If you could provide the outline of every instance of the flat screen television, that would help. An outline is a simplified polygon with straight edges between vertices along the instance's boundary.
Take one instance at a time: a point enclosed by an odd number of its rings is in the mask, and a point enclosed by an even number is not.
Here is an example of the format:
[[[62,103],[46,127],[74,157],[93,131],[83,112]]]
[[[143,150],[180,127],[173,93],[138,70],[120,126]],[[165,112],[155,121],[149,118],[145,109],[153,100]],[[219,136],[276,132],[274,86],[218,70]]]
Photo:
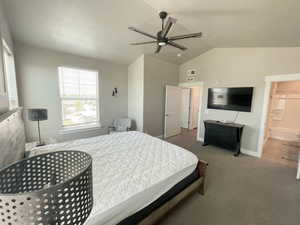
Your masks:
[[[252,99],[253,93],[253,87],[240,87],[236,88],[209,88],[208,93],[208,99],[207,108],[212,109],[230,110],[235,111],[251,112]]]

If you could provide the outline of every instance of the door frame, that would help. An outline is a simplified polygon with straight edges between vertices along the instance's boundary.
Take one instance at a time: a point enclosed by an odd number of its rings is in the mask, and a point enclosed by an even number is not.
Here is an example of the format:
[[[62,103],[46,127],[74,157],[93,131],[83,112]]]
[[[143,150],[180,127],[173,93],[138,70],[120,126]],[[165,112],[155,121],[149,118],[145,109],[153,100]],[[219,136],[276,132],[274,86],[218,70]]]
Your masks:
[[[187,82],[179,83],[179,85],[177,86],[184,88],[184,87],[186,88],[197,87],[201,87],[199,97],[200,104],[199,105],[198,119],[198,123],[197,136],[196,137],[197,141],[201,141],[200,134],[201,121],[202,113],[202,109],[204,88],[204,82],[202,81],[199,81],[195,82]]]
[[[284,74],[282,75],[276,75],[266,76],[265,79],[265,86],[263,102],[262,118],[261,121],[259,133],[258,147],[258,157],[261,158],[263,153],[264,144],[264,140],[266,125],[268,114],[268,109],[269,105],[270,95],[272,84],[272,83],[276,82],[291,81],[295,81],[300,80],[300,74]]]

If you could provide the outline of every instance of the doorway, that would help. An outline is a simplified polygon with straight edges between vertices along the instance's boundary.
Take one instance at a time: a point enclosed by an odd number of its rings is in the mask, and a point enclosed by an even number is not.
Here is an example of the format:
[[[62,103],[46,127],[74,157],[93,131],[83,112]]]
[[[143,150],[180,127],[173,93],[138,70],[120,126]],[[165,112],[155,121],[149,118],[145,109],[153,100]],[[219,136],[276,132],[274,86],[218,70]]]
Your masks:
[[[198,126],[199,109],[200,101],[200,97],[201,87],[197,86],[193,87],[183,87],[182,90],[182,95],[181,100],[182,98],[181,105],[181,128],[186,131],[193,131],[196,133]]]
[[[296,80],[294,81],[280,81],[271,83],[268,105],[268,110],[266,119],[266,123],[262,156],[263,159],[274,161],[291,167],[298,168],[298,161],[300,150],[300,80]]]
[[[167,138],[181,134],[183,132],[193,132],[195,137],[197,141],[200,141],[198,128],[200,123],[201,107],[203,87],[203,82],[195,82],[193,83],[180,83],[179,86],[171,86],[167,85],[166,88],[165,109],[164,122],[165,126],[164,131],[164,138]]]

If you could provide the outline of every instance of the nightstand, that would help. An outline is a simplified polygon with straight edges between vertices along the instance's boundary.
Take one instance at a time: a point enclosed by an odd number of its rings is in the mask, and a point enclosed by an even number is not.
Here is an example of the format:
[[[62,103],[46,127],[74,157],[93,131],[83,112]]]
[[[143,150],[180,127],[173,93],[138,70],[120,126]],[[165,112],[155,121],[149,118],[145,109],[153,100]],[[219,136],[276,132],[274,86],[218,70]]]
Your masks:
[[[25,144],[25,157],[28,157],[29,153],[33,148],[37,147],[38,143],[38,141],[32,141],[34,142],[29,142]],[[58,141],[54,138],[49,138],[45,141],[45,145],[52,144],[58,143],[56,142]]]
[[[37,146],[38,142],[36,141],[34,142],[30,142],[25,144],[25,157],[29,157],[28,156],[31,150]]]
[[[36,147],[38,142],[34,141],[36,142],[30,142],[25,144],[25,151],[30,151],[34,148]]]

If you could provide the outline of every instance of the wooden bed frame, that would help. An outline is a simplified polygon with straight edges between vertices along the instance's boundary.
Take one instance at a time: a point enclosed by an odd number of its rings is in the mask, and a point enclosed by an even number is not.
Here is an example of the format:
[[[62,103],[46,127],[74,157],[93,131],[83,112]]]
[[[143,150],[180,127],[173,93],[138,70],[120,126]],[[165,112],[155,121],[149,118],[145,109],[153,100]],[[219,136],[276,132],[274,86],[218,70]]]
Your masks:
[[[24,158],[25,148],[25,134],[24,123],[22,117],[22,110],[23,109],[19,108],[0,115],[0,155],[1,153],[0,162],[0,169],[23,158]],[[138,223],[138,225],[153,225],[161,219],[171,210],[179,203],[193,193],[197,191],[202,195],[204,195],[206,187],[206,172],[208,164],[206,161],[199,160],[197,167],[199,174],[199,178],[170,200],[155,210],[148,216]]]
[[[197,166],[199,173],[200,178],[195,181],[181,192],[169,201],[164,204],[154,211],[148,216],[140,222],[139,221],[138,225],[153,225],[157,223],[160,220],[177,205],[182,201],[195,192],[198,191],[199,194],[204,195],[206,189],[207,177],[206,171],[208,166],[208,163],[202,160],[199,160],[198,166]]]

